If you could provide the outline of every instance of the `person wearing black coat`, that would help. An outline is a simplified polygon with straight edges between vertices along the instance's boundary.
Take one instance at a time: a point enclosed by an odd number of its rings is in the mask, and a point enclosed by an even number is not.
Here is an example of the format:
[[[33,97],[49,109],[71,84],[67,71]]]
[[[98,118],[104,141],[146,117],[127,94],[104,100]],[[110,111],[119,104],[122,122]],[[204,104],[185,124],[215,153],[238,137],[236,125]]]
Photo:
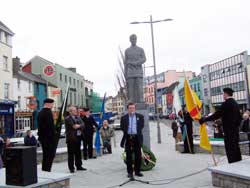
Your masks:
[[[227,158],[229,163],[237,162],[242,160],[241,153],[239,146],[239,129],[241,118],[239,107],[236,101],[232,98],[233,94],[233,90],[230,88],[224,88],[223,91],[223,96],[225,101],[222,104],[219,110],[218,110],[213,114],[210,116],[201,118],[200,123],[202,124],[203,122],[216,120],[217,119],[222,118],[222,123],[224,134],[224,139],[225,147]]]
[[[28,129],[27,134],[24,138],[24,145],[27,146],[37,146],[37,141],[34,135],[31,134],[33,133],[29,130]]]
[[[193,120],[189,113],[185,108],[186,108],[184,104],[183,109],[181,112],[181,118],[183,118],[183,122],[180,122],[180,123],[182,126],[182,131],[185,131],[186,136],[184,142],[184,151],[181,153],[190,153],[194,154],[193,137]],[[184,127],[184,126],[186,126],[186,131]]]
[[[128,178],[133,179],[133,172],[134,170],[136,176],[142,177],[144,175],[140,172],[141,164],[141,148],[143,143],[143,139],[142,130],[144,127],[144,116],[140,114],[135,112],[136,108],[134,103],[130,102],[127,106],[128,110],[128,114],[122,116],[120,123],[122,131],[123,131],[123,137],[120,145],[123,147],[125,146],[127,168]],[[133,166],[132,156],[134,153],[134,169]]]
[[[98,127],[98,125],[94,119],[90,114],[90,112],[89,108],[84,108],[84,116],[81,116],[81,118],[84,123],[85,127],[83,133],[83,143],[84,149],[83,147],[84,160],[90,159],[93,158],[93,135],[95,131]]]
[[[54,124],[53,115],[51,109],[53,108],[53,104],[54,100],[49,98],[44,100],[44,105],[43,109],[39,112],[38,117],[38,140],[40,141],[42,148],[43,155],[42,164],[42,170],[50,172],[51,170],[52,165],[56,150],[56,134]]]
[[[75,169],[74,166],[74,162],[77,170],[86,170],[86,169],[82,167],[81,150],[81,142],[84,126],[84,124],[80,117],[78,115],[76,107],[72,106],[69,109],[70,114],[65,120],[66,136],[66,140],[68,152],[68,167],[71,173],[74,173]]]

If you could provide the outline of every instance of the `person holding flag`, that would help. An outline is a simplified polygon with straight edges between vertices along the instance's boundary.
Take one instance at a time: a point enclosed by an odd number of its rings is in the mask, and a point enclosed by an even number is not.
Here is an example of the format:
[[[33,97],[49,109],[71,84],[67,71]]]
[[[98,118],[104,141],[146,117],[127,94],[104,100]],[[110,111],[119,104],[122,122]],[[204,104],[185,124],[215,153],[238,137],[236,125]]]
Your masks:
[[[186,109],[186,107],[184,104],[182,107],[181,113],[183,120],[183,122],[181,122],[183,133],[183,138],[182,138],[184,141],[184,151],[181,153],[189,153],[194,154],[193,143],[193,120],[189,113]]]
[[[234,91],[230,88],[224,88],[223,91],[223,96],[225,101],[222,104],[219,110],[218,110],[213,114],[207,117],[202,117],[199,121],[201,124],[207,121],[212,121],[217,119],[222,118],[222,123],[224,134],[224,141],[227,158],[229,163],[237,162],[242,160],[241,153],[239,146],[239,129],[241,118],[239,107],[237,103],[233,98],[233,93]]]

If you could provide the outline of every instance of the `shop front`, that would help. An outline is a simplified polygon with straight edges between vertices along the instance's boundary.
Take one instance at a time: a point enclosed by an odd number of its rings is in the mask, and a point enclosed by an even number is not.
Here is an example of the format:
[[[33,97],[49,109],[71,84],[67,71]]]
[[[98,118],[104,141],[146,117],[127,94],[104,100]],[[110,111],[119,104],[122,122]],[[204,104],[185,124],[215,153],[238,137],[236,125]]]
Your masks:
[[[7,101],[1,100],[0,103],[0,136],[3,137],[9,137],[13,136],[14,132],[14,110],[15,102],[13,101]]]

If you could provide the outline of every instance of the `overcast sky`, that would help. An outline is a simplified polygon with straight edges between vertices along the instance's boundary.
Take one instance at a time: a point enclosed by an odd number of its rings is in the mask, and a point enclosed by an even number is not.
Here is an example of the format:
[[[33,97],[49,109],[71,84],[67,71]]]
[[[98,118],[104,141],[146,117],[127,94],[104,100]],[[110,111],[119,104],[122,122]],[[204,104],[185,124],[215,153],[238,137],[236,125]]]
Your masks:
[[[85,0],[9,0],[1,2],[0,20],[10,28],[15,34],[13,38],[13,57],[19,56],[22,62],[26,62],[34,56],[37,55],[66,67],[76,67],[78,73],[83,74],[85,78],[94,82],[94,90],[103,95],[105,91],[110,95],[114,95],[116,91],[115,86],[116,82],[115,75],[118,69],[119,45],[123,51],[130,46],[129,35],[133,33],[137,34],[138,40],[137,44],[145,50],[147,59],[146,66],[152,65],[152,52],[150,28],[149,24],[132,25],[128,23],[135,21],[148,21],[152,13],[154,19],[173,18],[172,22],[163,22],[154,25],[157,74],[170,69],[183,70],[191,70],[199,74],[201,65],[213,63],[222,59],[250,49],[250,16],[249,11],[250,1],[245,0],[152,0]],[[145,75],[152,75],[152,68],[148,68]]]

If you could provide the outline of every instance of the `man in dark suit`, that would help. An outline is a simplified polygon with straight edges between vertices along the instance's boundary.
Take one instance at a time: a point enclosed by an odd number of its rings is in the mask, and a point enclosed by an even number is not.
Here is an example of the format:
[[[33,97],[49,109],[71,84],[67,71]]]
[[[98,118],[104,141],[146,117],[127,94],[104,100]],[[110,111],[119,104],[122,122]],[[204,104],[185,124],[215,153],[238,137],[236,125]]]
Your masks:
[[[42,170],[50,172],[51,170],[52,165],[56,150],[55,146],[56,144],[56,136],[54,124],[53,115],[51,110],[53,107],[54,100],[48,98],[44,100],[44,105],[43,109],[39,112],[38,117],[38,134],[39,138],[38,139],[40,142],[42,146],[43,157],[42,162]]]
[[[92,116],[91,117],[89,108],[84,108],[84,116],[81,116],[82,121],[84,122],[85,126],[83,133],[83,143],[84,147],[83,150],[84,156],[84,160],[87,160],[89,158],[93,158],[93,136],[95,129],[97,129],[98,126],[96,122]]]
[[[142,130],[144,127],[144,119],[143,115],[140,114],[135,112],[136,108],[134,103],[130,102],[127,106],[128,112],[129,113],[123,116],[122,116],[120,124],[123,132],[123,138],[121,142],[121,147],[124,147],[125,144],[126,159],[127,167],[128,178],[133,179],[133,171],[135,171],[135,175],[141,177],[144,175],[140,172],[141,162],[141,147],[143,143],[143,139]],[[133,168],[133,164],[132,157],[133,153],[135,157],[134,160],[134,170]]]
[[[239,127],[241,118],[240,113],[240,111],[237,102],[232,98],[233,94],[234,91],[230,88],[224,88],[223,91],[223,96],[225,101],[221,105],[220,109],[210,116],[201,118],[200,123],[202,124],[203,122],[216,120],[217,119],[222,118],[222,123],[224,134],[224,140],[226,153],[228,160],[229,164],[230,163],[236,162],[241,160],[241,152],[239,146]]]
[[[185,137],[184,144],[184,149],[183,153],[190,153],[194,154],[193,143],[193,120],[189,113],[186,109],[186,107],[184,104],[183,108],[184,124],[185,126],[186,124],[186,130],[185,130],[183,126],[183,131],[186,131],[186,139]]]
[[[74,162],[77,170],[86,170],[86,169],[82,167],[81,154],[81,142],[84,126],[84,124],[78,114],[76,107],[72,106],[69,109],[70,114],[65,120],[66,136],[66,140],[68,152],[68,167],[71,173],[74,173],[75,169],[74,166]]]

